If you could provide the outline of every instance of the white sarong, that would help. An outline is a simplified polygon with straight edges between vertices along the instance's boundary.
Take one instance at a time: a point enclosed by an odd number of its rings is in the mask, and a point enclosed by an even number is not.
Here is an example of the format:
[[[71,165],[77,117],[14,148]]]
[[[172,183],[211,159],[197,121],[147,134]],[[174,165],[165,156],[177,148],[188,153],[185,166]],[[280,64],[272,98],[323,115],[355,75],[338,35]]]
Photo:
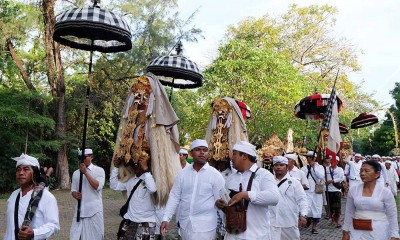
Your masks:
[[[104,227],[103,212],[99,212],[97,213],[91,217],[82,218],[81,217],[79,222],[76,221],[76,217],[74,217],[72,223],[70,231],[70,240],[80,240],[80,239],[84,240],[88,239],[99,240],[103,240],[104,238]]]

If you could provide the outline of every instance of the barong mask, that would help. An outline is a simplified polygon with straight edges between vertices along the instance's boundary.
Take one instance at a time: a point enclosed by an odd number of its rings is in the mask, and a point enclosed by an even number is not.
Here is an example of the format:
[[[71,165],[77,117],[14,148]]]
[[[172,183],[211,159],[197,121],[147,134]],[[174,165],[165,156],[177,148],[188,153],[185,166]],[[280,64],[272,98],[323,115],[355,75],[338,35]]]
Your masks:
[[[259,155],[261,159],[264,163],[272,163],[272,160],[275,155],[275,149],[271,146],[265,146],[264,148],[263,146],[259,152]]]
[[[119,148],[116,153],[117,157],[123,159],[127,166],[131,160],[136,164],[140,158],[150,159],[150,154],[149,147],[147,143],[145,135],[146,133],[146,122],[148,114],[153,110],[149,100],[153,98],[151,87],[147,77],[142,76],[135,79],[131,87],[131,94],[128,99],[126,111],[122,118],[127,119],[120,142]]]
[[[177,125],[179,119],[173,109],[169,101],[164,88],[154,74],[148,72],[143,76],[134,79],[123,108],[115,146],[113,158],[119,158],[122,164],[118,169],[118,178],[120,182],[125,182],[141,171],[139,161],[146,161],[156,184],[157,191],[152,195],[155,204],[161,206],[165,206],[174,181],[175,177],[182,168],[179,162],[179,136]]]
[[[210,152],[210,159],[217,161],[229,161],[229,152],[228,135],[228,131],[230,126],[232,122],[232,108],[226,100],[222,99],[218,99],[213,103],[212,122],[212,136],[209,148]]]
[[[258,154],[262,162],[262,167],[272,172],[272,166],[273,168],[272,162],[272,158],[275,156],[281,156],[285,153],[284,148],[285,147],[282,141],[280,140],[275,132],[273,132],[269,140],[262,144],[262,149],[258,150]]]

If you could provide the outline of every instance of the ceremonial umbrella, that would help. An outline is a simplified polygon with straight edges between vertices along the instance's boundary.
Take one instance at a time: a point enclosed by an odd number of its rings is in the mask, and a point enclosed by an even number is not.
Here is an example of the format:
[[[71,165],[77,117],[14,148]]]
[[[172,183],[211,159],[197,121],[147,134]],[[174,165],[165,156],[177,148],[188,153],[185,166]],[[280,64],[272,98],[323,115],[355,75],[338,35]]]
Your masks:
[[[295,116],[302,119],[313,120],[320,120],[324,119],[324,114],[326,111],[330,96],[330,94],[313,94],[302,99],[296,103],[295,108]],[[338,113],[340,110],[342,105],[342,101],[338,96],[337,98],[338,108]]]
[[[351,122],[351,129],[354,129],[361,128],[375,124],[379,121],[377,116],[376,116],[372,114],[365,113],[361,113],[358,117],[354,118]]]
[[[92,63],[93,51],[98,51],[104,53],[112,53],[129,50],[132,48],[130,28],[125,20],[121,17],[107,10],[101,9],[99,5],[100,0],[92,0],[93,7],[76,8],[63,12],[57,20],[54,29],[53,39],[58,42],[69,47],[83,50],[90,51],[90,57],[86,97],[82,146],[81,162],[83,162],[85,157],[86,139],[88,110],[90,90],[89,83],[92,79]],[[78,199],[77,221],[80,222],[80,211],[81,201]],[[82,173],[80,173],[79,192],[82,190]]]
[[[341,123],[339,123],[339,129],[341,134],[347,134],[349,133],[349,129],[345,124]]]
[[[171,90],[169,98],[170,102],[171,102],[173,90],[174,87],[181,89],[189,89],[196,88],[202,86],[203,82],[203,77],[196,63],[192,61],[181,55],[182,51],[182,45],[180,41],[177,44],[176,50],[177,54],[173,55],[160,56],[153,59],[147,67],[147,71],[151,72],[159,77],[161,83],[166,86],[170,86]]]

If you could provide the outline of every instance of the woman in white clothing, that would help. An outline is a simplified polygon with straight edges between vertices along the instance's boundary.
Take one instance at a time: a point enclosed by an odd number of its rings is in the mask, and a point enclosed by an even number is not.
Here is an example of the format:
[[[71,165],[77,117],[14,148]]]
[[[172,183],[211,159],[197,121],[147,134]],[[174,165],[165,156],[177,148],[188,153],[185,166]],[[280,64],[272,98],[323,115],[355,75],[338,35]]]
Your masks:
[[[379,163],[372,161],[367,161],[362,164],[360,171],[360,176],[363,182],[349,191],[343,227],[343,240],[369,240],[389,240],[399,239],[399,229],[397,219],[397,213],[396,204],[392,194],[389,189],[380,184],[376,184],[381,172],[381,166]]]

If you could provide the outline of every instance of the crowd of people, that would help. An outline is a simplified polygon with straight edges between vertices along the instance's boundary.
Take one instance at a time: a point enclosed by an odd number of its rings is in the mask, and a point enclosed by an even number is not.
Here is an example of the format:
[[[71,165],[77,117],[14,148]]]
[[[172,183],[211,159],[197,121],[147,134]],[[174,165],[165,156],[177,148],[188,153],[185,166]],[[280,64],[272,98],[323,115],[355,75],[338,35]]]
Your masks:
[[[134,175],[127,181],[121,181],[118,177],[118,169],[122,164],[120,158],[114,158],[110,176],[110,188],[117,191],[126,191],[129,196],[118,233],[118,239],[161,239],[167,235],[171,221],[174,215],[179,229],[180,238],[185,240],[240,239],[300,239],[300,228],[309,228],[313,234],[318,234],[318,226],[325,205],[326,219],[330,219],[334,227],[343,229],[342,239],[399,239],[399,232],[395,199],[399,183],[400,157],[363,156],[359,154],[349,155],[343,170],[343,162],[338,159],[334,162],[329,154],[322,163],[317,161],[317,154],[309,150],[306,155],[307,164],[300,168],[296,165],[297,153],[292,153],[281,156],[272,156],[268,159],[259,158],[255,146],[245,141],[238,141],[233,145],[231,159],[226,169],[217,169],[209,164],[209,145],[206,140],[196,139],[190,146],[190,150],[180,149],[180,161],[182,169],[176,177],[165,206],[156,205],[152,196],[157,190],[156,183],[151,171],[151,162],[144,157],[131,165]],[[23,154],[16,158],[16,181],[20,188],[14,191],[8,200],[7,213],[7,229],[3,239],[48,239],[60,230],[57,201],[46,186],[46,177],[42,177],[38,160],[28,155]],[[87,148],[84,153],[84,160],[73,174],[71,192],[73,198],[81,201],[79,221],[76,214],[72,220],[69,239],[104,239],[102,192],[105,180],[105,173],[103,169],[93,164],[93,151]],[[343,223],[341,221],[341,203],[343,197],[347,198]],[[273,164],[271,169],[263,168],[264,161],[269,161]],[[79,174],[83,175],[81,192],[79,190]],[[186,162],[189,155],[194,159],[192,163]]]

